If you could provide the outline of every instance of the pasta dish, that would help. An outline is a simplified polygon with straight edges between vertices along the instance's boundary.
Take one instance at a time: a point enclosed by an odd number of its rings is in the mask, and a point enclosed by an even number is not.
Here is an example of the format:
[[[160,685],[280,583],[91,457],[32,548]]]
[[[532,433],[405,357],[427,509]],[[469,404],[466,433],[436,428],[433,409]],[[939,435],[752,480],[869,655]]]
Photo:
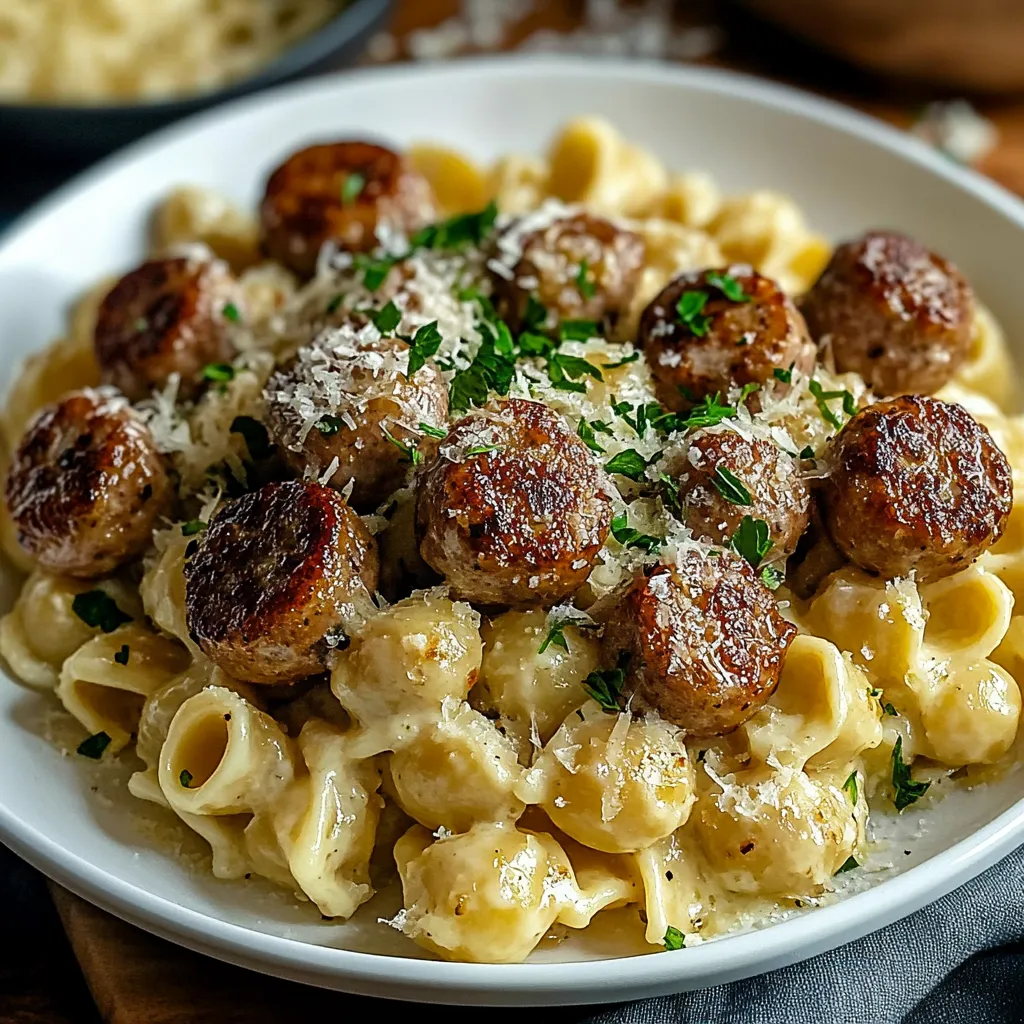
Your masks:
[[[10,101],[55,101],[65,103],[90,103],[164,98],[212,89],[252,74],[290,45],[321,27],[345,4],[343,0],[75,0],[5,0],[0,7],[0,97]]]
[[[446,960],[514,963],[615,907],[651,951],[688,947],[791,908],[817,905],[872,868],[874,821],[926,807],[952,788],[977,785],[1017,761],[1024,620],[1013,613],[1024,564],[1024,521],[1013,486],[1024,465],[1024,420],[1006,412],[1010,363],[1002,331],[956,266],[912,237],[876,228],[831,247],[787,197],[770,191],[724,196],[708,175],[671,171],[594,117],[566,124],[544,158],[511,154],[486,167],[439,145],[397,152],[364,140],[322,142],[290,155],[269,177],[258,211],[249,212],[206,190],[184,185],[160,204],[148,259],[80,300],[65,337],[27,361],[2,414],[6,466],[2,548],[25,576],[17,602],[0,623],[0,650],[15,678],[54,695],[81,727],[79,756],[132,761],[131,794],[205,840],[218,879],[265,878],[338,927],[386,886],[401,887],[403,909],[380,920]]]

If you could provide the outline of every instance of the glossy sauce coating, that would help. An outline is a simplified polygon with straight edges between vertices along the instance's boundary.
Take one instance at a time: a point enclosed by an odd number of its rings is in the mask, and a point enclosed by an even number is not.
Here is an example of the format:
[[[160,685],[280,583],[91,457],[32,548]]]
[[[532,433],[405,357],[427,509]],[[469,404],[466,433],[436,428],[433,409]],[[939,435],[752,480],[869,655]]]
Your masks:
[[[86,578],[104,575],[147,549],[157,518],[168,509],[172,495],[164,463],[149,433],[123,399],[88,390],[67,394],[61,401],[42,410],[31,423],[14,455],[6,483],[6,499],[21,545],[49,572]]]
[[[553,221],[548,225],[518,237],[521,225],[515,221],[496,241],[500,264],[504,245],[509,247],[509,239],[515,236],[519,259],[503,273],[492,272],[498,308],[512,325],[521,324],[530,296],[538,300],[555,320],[572,319],[598,322],[608,328],[628,304],[635,289],[644,260],[644,243],[637,234],[590,213],[580,213]]]
[[[345,251],[366,252],[377,246],[376,229],[383,224],[408,235],[434,220],[435,208],[429,183],[398,153],[378,145],[361,141],[348,141],[310,146],[293,154],[270,175],[260,209],[263,247],[271,257],[303,277],[313,276],[321,247],[329,240]]]
[[[680,274],[654,298],[641,315],[638,343],[644,350],[655,380],[659,402],[671,409],[681,412],[708,395],[726,394],[731,386],[754,383],[761,385],[773,380],[775,369],[784,372],[793,367],[806,373],[813,367],[815,350],[803,318],[792,302],[776,284],[745,266],[735,265],[716,271],[697,271]],[[709,282],[709,275],[726,275],[741,287],[744,299],[737,301],[728,298],[720,288]],[[685,323],[678,307],[686,295],[707,296],[701,311]],[[752,396],[752,408],[757,408],[757,395]]]
[[[172,373],[180,375],[179,394],[188,397],[201,385],[200,375],[206,364],[229,362],[236,352],[232,338],[232,318],[240,319],[244,312],[240,290],[224,264],[179,258],[148,261],[120,279],[100,304],[93,340],[103,382],[115,386],[133,401],[147,397],[154,390],[164,387]]]
[[[343,624],[347,609],[376,588],[378,569],[377,545],[359,518],[336,492],[319,484],[291,481],[271,484],[232,501],[217,513],[185,567],[187,623],[191,634],[207,656],[235,679],[256,683],[280,683],[323,672],[329,647],[326,638]]]
[[[838,372],[852,371],[860,374],[877,394],[932,393],[950,380],[970,350],[974,308],[973,290],[954,265],[916,241],[894,232],[874,231],[838,247],[821,277],[801,303],[810,331],[822,347],[830,350]]]
[[[824,488],[824,521],[834,543],[854,564],[890,579],[915,571],[919,583],[949,575],[967,566],[1001,536],[1012,504],[1012,478],[1009,464],[988,433],[963,407],[925,396],[902,396],[867,407],[854,416],[832,442],[828,454],[831,469]]]
[[[448,408],[447,385],[432,359],[408,377],[407,343],[393,338],[368,343],[350,340],[329,344],[324,342],[300,352],[297,358],[270,379],[265,389],[269,430],[290,464],[300,475],[311,467],[319,477],[338,460],[328,485],[342,491],[352,482],[350,502],[357,510],[372,511],[404,482],[412,455],[402,447],[416,449],[423,461],[435,453],[439,440],[421,429],[420,424],[443,430],[447,428]],[[293,404],[296,391],[310,394],[321,417],[305,434],[302,408]]]
[[[704,551],[682,551],[675,566],[660,565],[632,582],[615,606],[602,638],[607,663],[625,665],[624,692],[636,710],[652,708],[668,721],[695,735],[719,735],[732,731],[752,716],[776,689],[787,650],[797,630],[780,615],[774,598],[743,559],[727,551],[713,557]]]
[[[457,423],[424,474],[417,497],[417,519],[423,559],[446,578],[453,596],[486,605],[526,606],[556,602],[572,594],[586,580],[610,529],[612,486],[590,451],[558,414],[541,403],[513,399],[472,414]]]
[[[683,521],[696,536],[708,538],[719,544],[728,545],[746,515],[767,523],[772,547],[767,556],[769,561],[792,554],[808,523],[810,510],[810,495],[795,459],[767,439],[749,437],[726,425],[702,428],[688,438],[688,450],[667,468],[678,484]],[[731,474],[743,489],[737,495],[729,485],[733,482],[724,474]],[[734,498],[748,498],[750,502],[738,503],[723,496],[723,490]]]

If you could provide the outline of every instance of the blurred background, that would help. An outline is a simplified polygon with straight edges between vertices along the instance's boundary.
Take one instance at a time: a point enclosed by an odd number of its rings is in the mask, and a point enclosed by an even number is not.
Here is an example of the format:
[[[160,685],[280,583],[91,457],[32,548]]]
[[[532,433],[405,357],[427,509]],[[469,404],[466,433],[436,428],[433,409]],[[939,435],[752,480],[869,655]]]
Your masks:
[[[89,163],[181,116],[281,82],[353,67],[447,60],[502,51],[553,52],[731,68],[795,85],[840,100],[921,136],[953,160],[972,165],[1018,193],[1024,193],[1024,8],[1022,0],[0,0],[0,229],[42,195]],[[0,847],[0,899],[19,939],[0,961],[0,1021],[52,1023],[99,1020],[40,876]],[[233,977],[195,957],[187,961],[213,991],[223,993],[226,1020],[242,1019],[231,1014]]]
[[[446,60],[501,51],[565,53],[708,65],[736,69],[790,83],[839,99],[923,136],[954,159],[974,165],[1017,192],[1024,190],[1024,5],[1016,0],[0,0],[0,219],[7,221],[75,171],[155,128],[200,109],[288,80],[358,66]]]

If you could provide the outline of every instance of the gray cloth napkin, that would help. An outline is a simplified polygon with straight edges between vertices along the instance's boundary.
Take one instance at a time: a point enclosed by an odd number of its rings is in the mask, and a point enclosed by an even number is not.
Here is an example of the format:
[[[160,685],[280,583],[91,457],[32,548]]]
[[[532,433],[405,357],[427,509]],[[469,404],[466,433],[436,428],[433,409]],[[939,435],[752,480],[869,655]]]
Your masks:
[[[607,1010],[590,1018],[589,1024],[1008,1024],[1024,1021],[1024,845],[988,871],[936,903],[872,935],[796,965],[758,977],[700,991],[643,1001]]]

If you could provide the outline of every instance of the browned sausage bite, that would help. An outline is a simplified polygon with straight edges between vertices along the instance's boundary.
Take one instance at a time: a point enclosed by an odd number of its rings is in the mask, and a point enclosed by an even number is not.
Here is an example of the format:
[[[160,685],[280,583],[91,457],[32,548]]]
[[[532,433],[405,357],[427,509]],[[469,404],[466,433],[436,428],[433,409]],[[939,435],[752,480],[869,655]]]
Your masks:
[[[667,469],[677,480],[684,521],[697,537],[705,537],[728,546],[746,515],[767,524],[771,547],[767,558],[788,557],[794,550],[809,521],[810,495],[795,459],[767,439],[748,437],[727,424],[700,429],[688,439],[688,451]]]
[[[291,481],[271,484],[232,501],[217,513],[185,567],[187,620],[190,633],[208,657],[236,679],[256,683],[280,683],[323,672],[330,634],[341,627],[352,604],[376,588],[378,572],[377,545],[359,518],[335,491],[317,484]]]
[[[179,394],[188,396],[200,385],[200,375],[206,364],[228,362],[236,354],[232,338],[232,322],[241,318],[243,308],[240,290],[223,262],[206,262],[182,257],[149,261],[121,278],[100,304],[93,340],[104,383],[112,384],[134,401],[147,397],[154,390],[164,386],[173,372],[180,376]]]
[[[696,735],[719,735],[732,731],[752,716],[776,689],[789,645],[797,629],[780,615],[773,594],[759,581],[747,563],[727,550],[711,558],[708,553],[692,550],[681,553],[677,566],[660,565],[636,578],[616,604],[602,642],[610,663],[625,666],[624,694],[633,698],[633,709],[653,708],[669,721]]]
[[[824,521],[834,542],[851,561],[866,570],[891,579],[915,571],[920,582],[951,575],[971,563],[1001,536],[1012,504],[1012,479],[1010,466],[985,427],[976,422],[963,407],[924,396],[904,396],[868,406],[851,419],[831,443],[830,474],[824,487]]]
[[[400,154],[379,145],[361,141],[348,141],[311,146],[293,154],[270,175],[260,210],[264,248],[271,257],[305,278],[313,274],[321,247],[330,240],[346,251],[369,251],[378,244],[376,230],[383,224],[408,235],[431,222],[436,216],[432,192],[425,178],[412,168]]]
[[[557,413],[538,402],[514,399],[467,416],[455,425],[424,475],[417,497],[417,518],[423,559],[446,578],[454,596],[487,605],[525,606],[557,602],[573,593],[585,581],[610,530],[612,485],[588,448]]]
[[[764,384],[794,367],[806,373],[813,367],[815,351],[802,316],[787,295],[772,281],[741,265],[723,269],[683,273],[668,284],[645,309],[640,320],[638,342],[643,348],[654,377],[660,402],[678,412],[715,393],[726,394],[732,385]]]
[[[156,520],[169,507],[171,490],[164,464],[147,428],[141,423],[123,398],[89,390],[67,394],[61,401],[42,410],[31,423],[13,457],[6,484],[6,501],[22,547],[50,572],[88,578],[104,574],[141,553],[149,545]]]
[[[447,427],[448,396],[444,378],[431,359],[408,376],[408,344],[395,338],[365,342],[349,328],[323,335],[315,344],[299,351],[295,361],[270,378],[265,390],[270,431],[293,467],[301,473],[311,466],[319,478],[334,466],[328,484],[342,491],[351,482],[351,504],[362,511],[375,509],[403,483],[412,458],[419,462],[433,455],[438,443],[435,434]]]
[[[838,372],[854,371],[878,394],[932,393],[948,382],[969,353],[974,311],[973,290],[955,266],[916,241],[894,232],[874,231],[837,247],[827,268],[801,304],[811,333],[821,346],[829,346]]]
[[[583,212],[555,219],[545,226],[523,232],[533,218],[526,217],[514,222],[495,239],[496,258],[490,263],[499,309],[515,327],[521,324],[531,297],[539,301],[555,320],[571,319],[600,322],[607,326],[613,323],[632,297],[644,261],[644,243],[637,234],[595,215]]]

